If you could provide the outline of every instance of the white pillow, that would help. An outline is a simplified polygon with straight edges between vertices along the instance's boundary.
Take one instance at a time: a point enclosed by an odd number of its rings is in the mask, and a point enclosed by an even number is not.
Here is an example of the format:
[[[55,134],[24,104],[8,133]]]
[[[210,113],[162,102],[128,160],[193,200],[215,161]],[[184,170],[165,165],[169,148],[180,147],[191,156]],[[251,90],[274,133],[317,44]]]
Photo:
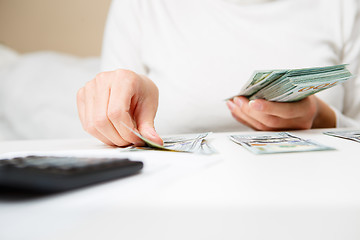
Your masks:
[[[36,52],[34,53],[22,55],[8,70],[5,77],[1,79],[2,96],[1,98],[3,114],[13,130],[15,137],[23,139],[58,138],[79,138],[88,136],[83,130],[78,119],[76,107],[76,96],[77,90],[87,82],[92,79],[99,70],[99,58],[78,58],[73,56],[52,52]]]
[[[0,140],[13,139],[17,138],[17,137],[9,125],[7,121],[4,116],[3,109],[4,109],[3,100],[4,92],[6,92],[3,85],[4,80],[6,77],[7,72],[10,70],[12,65],[15,64],[19,57],[18,53],[12,49],[4,45],[0,44]]]
[[[16,61],[19,56],[19,54],[14,50],[2,44],[0,44],[0,68],[5,65],[7,65],[15,61]]]

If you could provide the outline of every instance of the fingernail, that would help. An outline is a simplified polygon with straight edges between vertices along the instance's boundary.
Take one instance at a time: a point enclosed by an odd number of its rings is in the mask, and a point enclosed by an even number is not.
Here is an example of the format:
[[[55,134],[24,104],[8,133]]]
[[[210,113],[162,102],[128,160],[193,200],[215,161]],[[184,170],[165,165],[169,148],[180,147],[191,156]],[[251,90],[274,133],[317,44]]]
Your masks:
[[[149,132],[148,132],[151,136],[156,137],[158,137],[158,135],[155,130],[154,128],[151,128]]]
[[[162,140],[155,130],[156,129],[151,129],[153,130],[150,130],[147,132],[148,136],[150,139],[150,140],[155,142],[161,145],[163,145],[163,141]],[[160,139],[161,141],[158,140]]]
[[[249,103],[250,108],[251,108],[255,110],[261,111],[263,109],[263,105],[257,101],[253,100],[252,99]]]
[[[236,97],[235,99],[234,97],[234,101],[240,108],[243,104],[243,100],[240,98]]]
[[[231,101],[227,101],[226,103],[228,107],[230,110],[231,111],[233,111],[234,107],[235,109],[235,104]]]
[[[148,129],[146,132],[146,137],[150,139],[151,140],[153,140],[159,138],[159,137],[155,130],[153,129]]]

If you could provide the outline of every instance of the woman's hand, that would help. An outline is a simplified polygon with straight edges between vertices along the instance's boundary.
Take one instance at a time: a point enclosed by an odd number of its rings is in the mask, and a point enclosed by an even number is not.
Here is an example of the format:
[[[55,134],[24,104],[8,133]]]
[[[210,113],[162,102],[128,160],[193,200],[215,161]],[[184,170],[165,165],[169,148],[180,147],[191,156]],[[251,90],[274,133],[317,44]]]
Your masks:
[[[154,120],[158,105],[158,89],[154,83],[146,77],[127,70],[120,70],[105,72],[99,74],[78,91],[77,98],[78,113],[83,127],[86,131],[106,144],[120,146],[126,146],[132,144],[144,144],[141,140],[123,125],[122,122],[145,137],[159,144],[163,144],[162,139],[159,137],[154,128]]]
[[[256,130],[271,131],[282,130],[320,128],[332,128],[336,126],[336,116],[332,109],[326,104],[315,96],[313,95],[300,101],[288,103],[276,102],[272,102],[262,99],[258,99],[250,101],[245,97],[236,97],[232,100],[227,101],[227,105],[235,119],[244,124]]]

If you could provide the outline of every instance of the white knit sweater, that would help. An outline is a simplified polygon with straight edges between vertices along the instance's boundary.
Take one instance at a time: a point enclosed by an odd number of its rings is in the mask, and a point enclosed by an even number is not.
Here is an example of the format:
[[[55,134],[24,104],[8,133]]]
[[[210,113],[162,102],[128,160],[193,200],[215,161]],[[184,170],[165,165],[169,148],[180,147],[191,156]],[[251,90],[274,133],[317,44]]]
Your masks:
[[[238,131],[247,129],[233,118],[225,104],[225,99],[236,94],[255,70],[313,67],[346,63],[350,64],[349,69],[354,75],[358,74],[360,55],[360,37],[359,0],[280,0],[276,1],[222,0],[114,0],[108,18],[103,46],[102,69],[107,70],[123,68],[147,75],[156,83],[160,91],[160,102],[156,122],[156,127],[160,134],[211,131]],[[337,127],[360,127],[360,81],[358,76],[344,84],[317,94],[337,112]]]

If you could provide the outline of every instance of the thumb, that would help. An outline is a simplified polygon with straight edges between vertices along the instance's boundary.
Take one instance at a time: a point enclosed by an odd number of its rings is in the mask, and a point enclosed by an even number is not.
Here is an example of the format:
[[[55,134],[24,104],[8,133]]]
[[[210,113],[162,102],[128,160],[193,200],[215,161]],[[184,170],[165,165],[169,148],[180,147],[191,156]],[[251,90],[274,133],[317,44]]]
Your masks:
[[[138,128],[139,131],[141,135],[154,142],[160,145],[163,145],[163,141],[160,137],[156,131],[154,127],[154,123],[152,122],[142,122],[144,123],[139,123]]]
[[[141,135],[156,143],[160,145],[163,145],[163,141],[157,133],[154,127],[154,120],[156,113],[157,109],[157,105],[155,102],[155,104],[151,102],[145,105],[146,101],[141,107],[136,110],[138,110],[138,114],[136,114],[136,117],[137,127]]]

